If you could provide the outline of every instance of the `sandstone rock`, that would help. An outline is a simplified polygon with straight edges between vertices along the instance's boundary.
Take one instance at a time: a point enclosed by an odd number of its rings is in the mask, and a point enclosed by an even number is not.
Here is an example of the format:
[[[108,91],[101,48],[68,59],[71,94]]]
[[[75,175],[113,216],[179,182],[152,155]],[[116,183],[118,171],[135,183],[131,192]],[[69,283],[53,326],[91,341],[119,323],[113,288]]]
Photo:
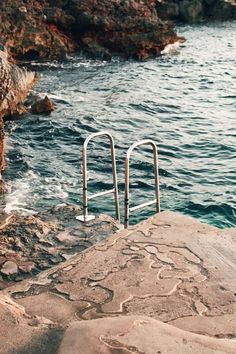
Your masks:
[[[12,261],[8,261],[6,262],[5,262],[1,269],[1,273],[8,276],[10,275],[14,275],[18,273],[18,268],[16,263]]]
[[[24,272],[25,273],[30,273],[35,267],[35,263],[31,261],[32,262],[22,262],[18,264],[20,270]]]
[[[189,217],[183,216],[170,212],[163,212],[130,229],[119,232],[77,256],[56,267],[43,272],[33,279],[26,280],[9,288],[2,292],[12,296],[16,302],[25,307],[26,311],[32,316],[39,314],[53,321],[57,321],[66,325],[76,320],[88,320],[114,316],[148,316],[187,331],[219,338],[228,338],[236,332],[236,284],[235,280],[236,264],[236,230],[221,230],[211,226],[203,224]]]
[[[35,354],[56,353],[62,337],[63,333],[62,329],[46,319],[39,316],[35,317],[29,316],[25,311],[25,309],[17,304],[8,297],[0,295],[0,330],[1,354],[20,353]]]
[[[175,327],[147,317],[141,316],[130,316],[124,317],[119,317],[77,322],[70,325],[65,334],[61,343],[58,354],[72,354],[79,353],[88,354],[97,353],[101,354],[114,353],[137,353],[154,354],[161,353],[174,354],[179,353],[183,354],[198,353],[210,354],[223,353],[235,353],[236,349],[236,344],[227,340],[219,340],[205,336],[193,334],[176,328]]]

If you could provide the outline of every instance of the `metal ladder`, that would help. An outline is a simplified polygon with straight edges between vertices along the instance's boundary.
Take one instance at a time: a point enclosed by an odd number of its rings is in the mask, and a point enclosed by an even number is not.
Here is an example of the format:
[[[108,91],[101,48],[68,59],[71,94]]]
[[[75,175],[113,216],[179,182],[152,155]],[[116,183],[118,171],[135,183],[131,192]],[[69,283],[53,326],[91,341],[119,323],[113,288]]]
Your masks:
[[[83,167],[83,173],[82,171],[83,177],[83,215],[75,217],[82,222],[87,222],[94,219],[96,217],[93,215],[88,215],[88,201],[92,199],[112,193],[114,193],[115,206],[116,212],[116,219],[120,222],[119,200],[118,187],[117,178],[116,165],[115,150],[114,141],[112,136],[109,132],[104,131],[96,133],[89,136],[85,141],[83,145],[82,161]],[[112,160],[112,166],[113,184],[113,188],[105,191],[88,196],[87,183],[87,148],[88,144],[93,138],[98,137],[102,137],[100,136],[105,136],[109,139],[110,143],[111,154]]]
[[[128,150],[126,155],[125,166],[125,209],[124,228],[127,228],[129,224],[129,213],[137,210],[154,204],[156,204],[156,212],[159,213],[160,211],[160,198],[159,185],[158,162],[158,154],[157,147],[154,141],[147,139],[146,139],[133,144]],[[130,161],[130,157],[133,151],[136,147],[140,146],[142,145],[151,145],[153,149],[154,166],[155,184],[155,196],[156,198],[154,200],[137,205],[131,208],[129,206],[130,195],[129,191],[130,177],[129,179]]]

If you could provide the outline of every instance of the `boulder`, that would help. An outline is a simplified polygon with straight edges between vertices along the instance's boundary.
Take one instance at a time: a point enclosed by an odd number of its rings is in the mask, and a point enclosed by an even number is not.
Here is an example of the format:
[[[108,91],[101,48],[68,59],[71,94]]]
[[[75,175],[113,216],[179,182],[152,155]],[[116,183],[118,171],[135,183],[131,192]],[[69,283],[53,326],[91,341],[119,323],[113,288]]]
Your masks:
[[[1,269],[1,273],[8,276],[9,275],[13,275],[17,274],[18,270],[17,264],[15,262],[11,261],[6,261],[8,262],[5,262]]]
[[[200,0],[184,0],[180,2],[179,7],[180,15],[180,19],[186,22],[196,22],[203,17],[203,8],[202,1]]]
[[[34,114],[49,114],[53,111],[55,110],[55,106],[52,101],[47,97],[49,96],[45,96],[43,99],[39,99],[37,100],[31,105],[30,112]]]

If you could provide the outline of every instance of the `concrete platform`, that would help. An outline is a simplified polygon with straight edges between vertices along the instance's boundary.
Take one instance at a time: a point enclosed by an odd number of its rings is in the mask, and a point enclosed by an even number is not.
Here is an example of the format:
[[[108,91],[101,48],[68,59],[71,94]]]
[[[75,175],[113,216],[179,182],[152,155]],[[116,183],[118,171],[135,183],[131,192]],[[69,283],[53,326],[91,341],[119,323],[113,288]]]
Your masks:
[[[71,353],[66,347],[68,331],[79,330],[95,326],[97,338],[108,333],[107,318],[115,317],[117,321],[109,318],[110,328],[121,328],[124,324],[124,330],[136,320],[147,321],[148,325],[143,330],[137,331],[128,340],[120,353],[159,353],[193,353],[236,353],[236,229],[222,230],[201,223],[191,218],[171,212],[163,212],[130,229],[112,235],[106,240],[94,246],[64,263],[40,274],[4,290],[0,294],[8,297],[23,308],[29,318],[42,317],[51,321],[51,327],[64,329],[69,326],[61,345],[60,353]],[[180,343],[171,332],[176,331],[176,337],[184,339],[184,334],[203,347],[183,346],[187,350],[176,351],[176,345],[169,346],[167,351],[163,350],[165,341],[172,343]],[[116,341],[111,341],[100,350],[84,351],[82,353],[117,353]],[[81,353],[75,348],[85,342],[81,335],[75,345],[73,353]],[[149,336],[144,348],[139,336]],[[168,332],[169,339],[164,339],[161,328]],[[91,320],[100,319],[100,322],[87,321],[80,324],[78,321]],[[155,333],[157,337],[152,349],[152,338]],[[129,316],[130,320],[126,320],[117,316]],[[92,345],[98,345],[95,338]],[[194,339],[189,331],[196,334]],[[165,328],[159,321],[166,323]],[[203,342],[200,334],[205,336]],[[184,330],[179,332],[175,327]],[[147,328],[157,328],[152,331]],[[1,326],[0,339],[3,328]]]

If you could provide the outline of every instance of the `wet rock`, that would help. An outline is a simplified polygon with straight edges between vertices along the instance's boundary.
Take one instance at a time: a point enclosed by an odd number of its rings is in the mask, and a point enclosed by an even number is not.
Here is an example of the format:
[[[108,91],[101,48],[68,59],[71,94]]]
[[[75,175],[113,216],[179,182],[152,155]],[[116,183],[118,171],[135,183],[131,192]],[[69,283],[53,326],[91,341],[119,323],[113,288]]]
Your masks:
[[[182,2],[181,0],[179,7],[179,11],[180,19],[186,22],[195,22],[202,18],[203,14],[203,8],[202,1],[200,0],[183,0]]]
[[[36,74],[34,73],[18,67],[10,62],[8,56],[6,52],[0,50],[0,172],[5,168],[4,149],[4,126],[3,117],[16,114],[18,115],[24,113],[26,110],[23,103],[28,93],[35,84],[38,78]],[[0,193],[4,193],[5,189],[3,180],[0,177]]]
[[[18,273],[18,267],[16,263],[12,261],[8,261],[4,263],[1,269],[1,273],[8,276],[10,275],[14,275]]]
[[[51,267],[56,264],[60,263],[89,247],[101,239],[117,231],[116,223],[112,218],[101,215],[87,225],[79,222],[75,218],[81,211],[78,206],[57,206],[36,216],[24,216],[12,213],[11,217],[2,216],[2,224],[0,224],[0,269],[8,262],[14,263],[19,270],[16,272],[9,272],[3,268],[4,280],[9,284],[13,281],[18,281],[23,278],[28,277]]]
[[[0,114],[0,118],[8,115],[21,114],[24,109],[22,106],[25,99],[28,93],[35,84],[38,78],[36,74],[25,69],[20,68],[9,61],[7,53],[0,51]]]
[[[157,11],[160,17],[164,19],[170,19],[178,21],[190,23],[199,21],[204,20],[219,20],[223,21],[227,20],[236,19],[236,4],[235,0],[227,0],[229,1],[221,0],[162,0],[157,2]]]
[[[45,96],[45,98],[36,100],[36,102],[32,104],[31,109],[30,107],[30,112],[34,114],[49,114],[53,111],[55,110],[55,106],[52,101],[47,97],[49,96]]]

